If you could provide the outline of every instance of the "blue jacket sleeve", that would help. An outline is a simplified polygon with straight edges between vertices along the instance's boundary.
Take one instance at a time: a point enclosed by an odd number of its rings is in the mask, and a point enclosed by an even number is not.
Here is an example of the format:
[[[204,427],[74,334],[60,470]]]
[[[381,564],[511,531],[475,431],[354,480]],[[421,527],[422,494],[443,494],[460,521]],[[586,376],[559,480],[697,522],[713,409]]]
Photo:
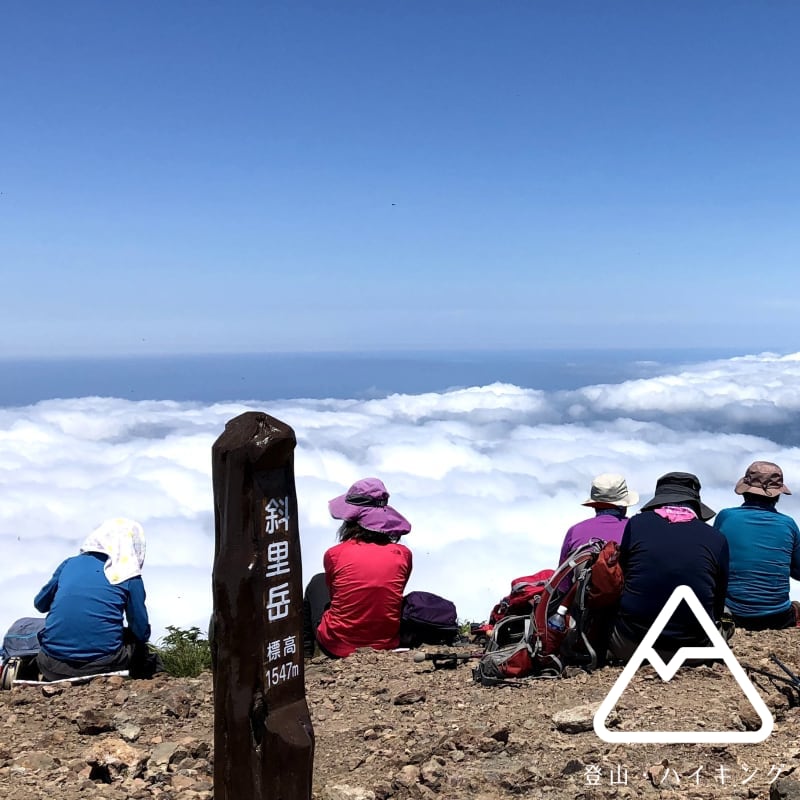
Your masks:
[[[129,594],[126,609],[126,615],[129,628],[136,640],[144,643],[149,641],[151,630],[145,604],[146,594],[142,579],[138,576],[127,581]]]
[[[39,592],[34,599],[34,606],[40,613],[47,613],[50,609],[58,587],[58,582],[60,574],[66,562],[65,560],[58,567],[49,581]]]

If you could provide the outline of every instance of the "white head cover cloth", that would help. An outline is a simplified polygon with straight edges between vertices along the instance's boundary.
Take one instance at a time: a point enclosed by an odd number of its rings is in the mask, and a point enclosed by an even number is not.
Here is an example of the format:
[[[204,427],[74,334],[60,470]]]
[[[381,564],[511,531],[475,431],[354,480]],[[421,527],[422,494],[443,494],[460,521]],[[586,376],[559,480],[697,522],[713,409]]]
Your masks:
[[[83,553],[93,552],[108,555],[104,568],[105,575],[111,584],[115,585],[141,574],[145,558],[146,544],[142,526],[138,522],[123,518],[114,518],[104,522],[87,537],[79,550]]]

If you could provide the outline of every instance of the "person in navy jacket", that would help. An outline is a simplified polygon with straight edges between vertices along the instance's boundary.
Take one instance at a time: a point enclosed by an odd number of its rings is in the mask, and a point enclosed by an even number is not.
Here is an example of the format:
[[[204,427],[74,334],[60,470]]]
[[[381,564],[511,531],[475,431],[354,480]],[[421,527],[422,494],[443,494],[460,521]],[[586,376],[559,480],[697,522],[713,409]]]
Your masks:
[[[628,520],[620,545],[620,562],[625,578],[619,609],[610,642],[611,657],[623,661],[629,659],[676,588],[682,584],[690,587],[713,622],[719,626],[723,616],[729,573],[729,547],[724,536],[706,522],[716,513],[700,499],[700,481],[692,473],[672,472],[658,478],[654,497],[642,506],[641,512]],[[700,623],[684,602],[678,608],[656,642],[656,651],[667,659],[683,646],[708,647],[708,639]]]

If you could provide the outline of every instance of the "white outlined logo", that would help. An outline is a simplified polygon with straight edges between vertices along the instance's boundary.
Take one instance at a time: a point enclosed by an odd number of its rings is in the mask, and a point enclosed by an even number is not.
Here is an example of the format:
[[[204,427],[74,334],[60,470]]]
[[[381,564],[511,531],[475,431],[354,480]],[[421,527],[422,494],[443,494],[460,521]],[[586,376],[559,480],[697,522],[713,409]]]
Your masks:
[[[595,714],[593,724],[596,735],[609,743],[718,743],[725,744],[757,743],[765,740],[772,732],[774,721],[771,713],[691,588],[685,584],[676,588]],[[663,681],[669,682],[686,659],[721,659],[725,663],[761,720],[762,726],[756,731],[611,731],[606,726],[606,720],[636,672],[645,660],[649,661]],[[678,650],[666,665],[654,648],[655,642],[672,617],[681,600],[686,601],[711,642],[711,647],[685,647]]]

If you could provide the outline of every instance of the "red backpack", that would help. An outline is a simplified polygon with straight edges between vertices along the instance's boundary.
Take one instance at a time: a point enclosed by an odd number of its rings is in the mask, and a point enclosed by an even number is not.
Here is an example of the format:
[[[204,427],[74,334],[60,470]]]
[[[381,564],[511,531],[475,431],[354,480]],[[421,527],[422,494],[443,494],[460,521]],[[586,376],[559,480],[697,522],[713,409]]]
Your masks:
[[[593,539],[572,552],[556,571],[547,570],[520,581],[535,590],[526,610],[516,616],[501,617],[494,626],[486,646],[486,653],[473,673],[474,679],[485,685],[500,683],[508,679],[528,676],[555,677],[561,674],[566,663],[579,664],[590,671],[603,663],[605,630],[609,612],[613,613],[623,587],[623,576],[618,560],[618,547],[616,543]],[[560,605],[567,608],[565,631],[552,630],[546,621]],[[573,579],[567,593],[560,592],[560,585],[567,576]],[[541,586],[531,579],[545,573],[551,573]],[[505,598],[494,608],[493,613],[509,598]]]
[[[624,584],[624,577],[619,560],[619,545],[613,541],[606,541],[591,567],[591,580],[586,583],[585,601],[584,606],[590,609],[606,608],[616,604],[619,600]]]
[[[548,581],[555,572],[551,569],[545,569],[531,575],[519,577],[511,581],[511,592],[499,601],[492,610],[489,617],[489,625],[494,625],[506,617],[530,614],[537,598],[545,591]]]

